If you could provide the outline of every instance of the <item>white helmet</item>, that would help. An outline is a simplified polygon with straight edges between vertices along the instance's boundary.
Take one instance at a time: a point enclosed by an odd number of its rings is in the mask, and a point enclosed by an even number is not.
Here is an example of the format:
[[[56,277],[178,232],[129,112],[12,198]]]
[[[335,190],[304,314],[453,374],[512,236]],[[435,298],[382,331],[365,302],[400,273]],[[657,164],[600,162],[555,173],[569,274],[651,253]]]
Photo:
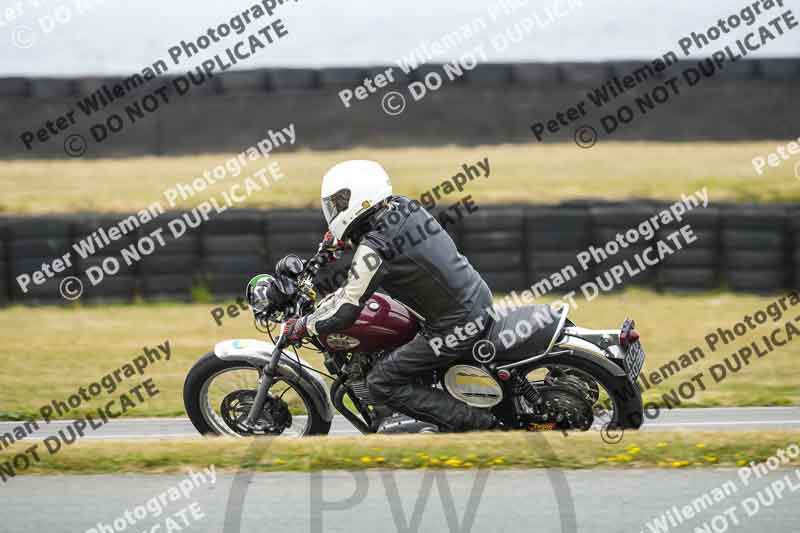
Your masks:
[[[323,212],[330,230],[336,239],[343,240],[348,230],[353,224],[368,212],[392,195],[392,188],[389,176],[380,164],[374,161],[362,160],[353,160],[340,163],[331,168],[323,177],[321,191],[321,200]]]

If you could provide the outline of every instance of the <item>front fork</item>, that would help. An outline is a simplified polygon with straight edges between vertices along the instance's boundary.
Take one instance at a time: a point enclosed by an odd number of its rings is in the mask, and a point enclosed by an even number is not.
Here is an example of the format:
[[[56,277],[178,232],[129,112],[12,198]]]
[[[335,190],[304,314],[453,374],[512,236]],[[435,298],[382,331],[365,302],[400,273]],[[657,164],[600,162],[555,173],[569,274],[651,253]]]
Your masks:
[[[266,403],[268,392],[274,382],[277,369],[286,339],[282,332],[273,351],[270,361],[263,369],[262,375],[258,385],[256,396],[245,423],[248,427],[253,428],[258,418]]]

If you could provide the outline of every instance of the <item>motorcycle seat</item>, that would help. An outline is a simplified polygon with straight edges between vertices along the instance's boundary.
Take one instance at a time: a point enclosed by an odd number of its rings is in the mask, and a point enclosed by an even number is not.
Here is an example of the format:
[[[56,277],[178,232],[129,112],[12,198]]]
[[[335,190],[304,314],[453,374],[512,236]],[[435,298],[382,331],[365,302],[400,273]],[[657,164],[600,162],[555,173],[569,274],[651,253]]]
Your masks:
[[[496,352],[493,362],[506,363],[513,362],[538,355],[547,349],[556,333],[561,316],[562,310],[556,310],[548,305],[539,304],[521,306],[512,310],[502,310],[507,313],[503,316],[501,311],[497,311],[497,319],[490,327],[485,339],[492,343]]]

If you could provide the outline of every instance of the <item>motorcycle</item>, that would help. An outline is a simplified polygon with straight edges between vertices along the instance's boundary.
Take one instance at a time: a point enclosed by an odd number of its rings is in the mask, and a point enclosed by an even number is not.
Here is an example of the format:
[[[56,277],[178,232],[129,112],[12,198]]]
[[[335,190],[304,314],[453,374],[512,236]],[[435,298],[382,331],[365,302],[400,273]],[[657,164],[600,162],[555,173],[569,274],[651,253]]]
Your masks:
[[[400,302],[384,294],[373,293],[350,329],[304,340],[305,346],[321,353],[326,372],[313,368],[281,334],[276,341],[270,328],[311,311],[317,298],[315,279],[321,268],[340,257],[342,251],[322,243],[315,255],[305,262],[292,254],[279,262],[275,272],[280,298],[256,319],[256,328],[268,335],[270,340],[238,339],[222,341],[193,365],[184,382],[184,404],[192,424],[202,434],[238,436],[301,436],[329,434],[335,409],[363,434],[376,433],[380,423],[392,411],[374,401],[367,385],[367,374],[378,359],[411,340],[422,329],[421,318]],[[499,314],[479,343],[482,347],[419,379],[419,383],[440,388],[458,400],[472,406],[491,409],[506,430],[542,430],[637,429],[643,422],[642,394],[636,382],[646,357],[633,320],[625,320],[621,329],[593,330],[577,326],[568,317],[569,305],[556,310],[546,305],[526,305]],[[531,317],[539,317],[528,333],[509,345],[509,332],[518,332],[523,321],[531,326]],[[329,386],[321,376],[331,379]]]

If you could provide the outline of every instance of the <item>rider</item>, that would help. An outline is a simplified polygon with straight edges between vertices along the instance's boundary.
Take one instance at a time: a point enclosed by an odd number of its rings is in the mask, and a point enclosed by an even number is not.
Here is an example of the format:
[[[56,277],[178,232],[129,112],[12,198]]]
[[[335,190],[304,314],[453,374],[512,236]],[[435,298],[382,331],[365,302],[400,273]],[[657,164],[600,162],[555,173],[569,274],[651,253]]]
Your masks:
[[[490,288],[456,247],[453,241],[434,218],[416,202],[393,194],[389,177],[381,165],[373,161],[353,160],[334,165],[324,176],[321,189],[322,207],[330,232],[335,239],[352,243],[356,248],[345,285],[321,301],[313,312],[299,319],[290,319],[284,326],[284,333],[290,342],[298,342],[306,334],[320,335],[345,329],[353,324],[369,297],[378,287],[407,306],[422,322],[422,332],[409,342],[378,360],[366,379],[368,387],[374,399],[406,415],[449,431],[481,430],[495,427],[498,422],[488,409],[475,408],[457,400],[440,389],[418,384],[415,378],[434,369],[443,367],[472,349],[473,345],[484,333],[492,320],[483,316],[492,299]],[[473,322],[484,325],[470,336],[464,335],[460,326]],[[440,349],[433,351],[429,339],[450,336]]]

